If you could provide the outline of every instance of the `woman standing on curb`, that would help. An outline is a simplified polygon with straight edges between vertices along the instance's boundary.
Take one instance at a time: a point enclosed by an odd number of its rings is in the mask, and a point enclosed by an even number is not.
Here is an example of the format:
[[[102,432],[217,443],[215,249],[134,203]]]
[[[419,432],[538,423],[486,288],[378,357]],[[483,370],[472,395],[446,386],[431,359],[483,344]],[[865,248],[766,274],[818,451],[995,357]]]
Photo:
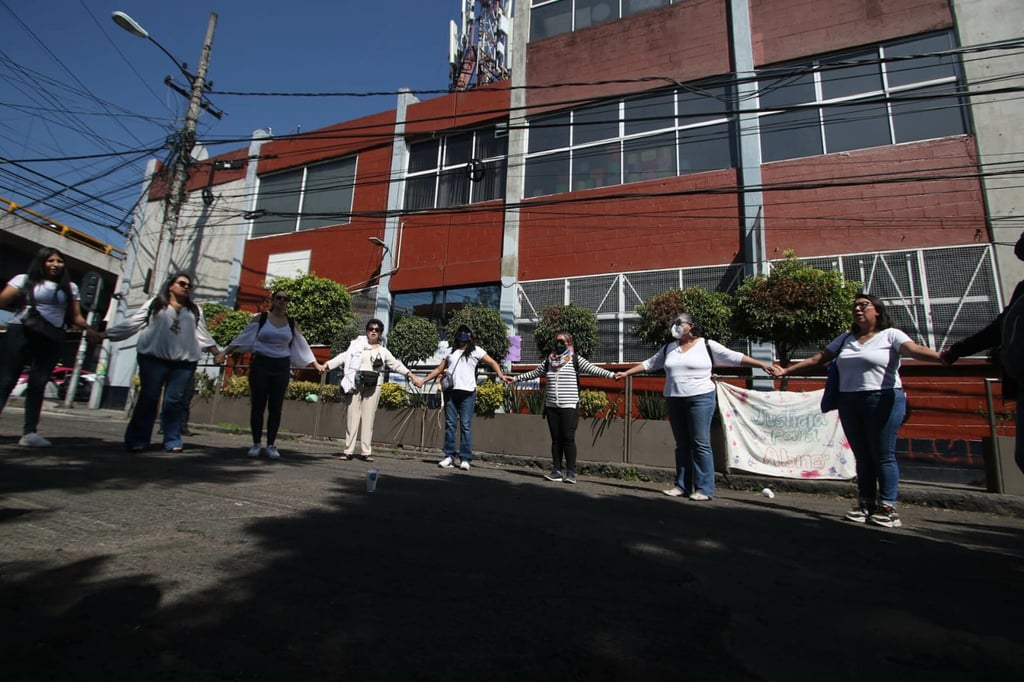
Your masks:
[[[888,527],[900,527],[902,523],[896,509],[899,475],[895,451],[896,439],[906,411],[906,401],[899,372],[901,356],[940,363],[941,356],[933,350],[915,343],[901,330],[892,327],[891,319],[882,301],[873,296],[858,292],[852,308],[853,321],[850,330],[837,337],[814,356],[779,370],[778,377],[796,374],[827,365],[831,361],[836,361],[839,372],[839,418],[856,460],[858,503],[845,516],[848,520]]]
[[[508,380],[495,360],[473,342],[472,330],[463,323],[457,328],[455,336],[455,349],[433,370],[423,379],[423,383],[443,374],[450,379],[451,387],[442,391],[445,402],[445,428],[444,457],[437,465],[442,468],[452,468],[458,456],[460,469],[468,471],[473,457],[472,446],[472,424],[477,386],[476,379],[477,366],[481,361],[491,367],[501,381]],[[460,427],[461,442],[457,445],[456,425]]]
[[[544,477],[549,481],[575,484],[577,451],[575,436],[579,419],[579,377],[581,373],[615,380],[616,374],[597,366],[575,353],[572,335],[562,330],[555,335],[554,351],[535,369],[514,378],[506,377],[505,381],[510,384],[545,377],[546,381],[545,400],[545,416],[551,437],[552,471]],[[563,456],[566,468],[563,476],[562,468]]]
[[[37,432],[46,386],[59,359],[66,320],[83,329],[90,343],[98,342],[102,337],[93,330],[81,314],[78,288],[70,279],[63,254],[55,248],[44,247],[37,252],[26,273],[17,275],[11,279],[0,293],[0,308],[7,308],[17,303],[19,309],[8,322],[3,344],[3,357],[0,363],[0,414],[25,365],[30,366],[25,398],[23,434],[18,444],[27,447],[47,447],[52,444]],[[54,329],[52,338],[31,330],[22,323],[32,308]]]
[[[649,359],[617,374],[617,379],[643,372],[654,372],[663,368],[666,374],[664,393],[670,423],[676,445],[675,456],[677,473],[675,486],[662,492],[673,497],[687,496],[693,501],[707,501],[713,498],[715,477],[714,458],[710,441],[711,422],[717,405],[716,387],[711,377],[714,366],[759,368],[773,375],[777,368],[726,347],[715,341],[702,338],[701,332],[692,314],[683,311],[676,318],[671,329],[671,336],[679,341],[665,346]]]
[[[137,353],[140,384],[139,397],[125,432],[124,442],[129,451],[140,452],[149,447],[162,390],[165,395],[160,413],[164,450],[177,453],[184,449],[181,434],[185,409],[192,397],[185,392],[204,351],[216,353],[219,349],[207,330],[201,309],[191,299],[192,277],[185,273],[177,273],[168,280],[160,295],[151,298],[130,317],[107,330],[103,336],[113,341],[120,341],[138,334]]]
[[[364,336],[357,337],[344,352],[340,353],[323,365],[316,365],[321,372],[329,371],[344,365],[345,369],[341,384],[342,391],[351,397],[347,412],[345,445],[340,460],[351,460],[354,456],[357,433],[359,437],[360,459],[369,462],[375,461],[372,455],[372,435],[381,389],[380,373],[385,370],[402,374],[418,388],[422,386],[422,382],[381,344],[384,327],[382,320],[374,318],[367,322]]]
[[[281,456],[275,444],[281,420],[284,397],[291,375],[291,367],[304,367],[317,364],[310,347],[297,324],[286,312],[290,294],[282,289],[272,292],[270,310],[256,316],[215,358],[216,364],[222,364],[228,354],[239,352],[252,352],[249,382],[251,403],[250,424],[253,444],[246,454],[254,459],[260,455],[264,421],[264,411],[268,412],[266,450],[268,458],[277,459]]]

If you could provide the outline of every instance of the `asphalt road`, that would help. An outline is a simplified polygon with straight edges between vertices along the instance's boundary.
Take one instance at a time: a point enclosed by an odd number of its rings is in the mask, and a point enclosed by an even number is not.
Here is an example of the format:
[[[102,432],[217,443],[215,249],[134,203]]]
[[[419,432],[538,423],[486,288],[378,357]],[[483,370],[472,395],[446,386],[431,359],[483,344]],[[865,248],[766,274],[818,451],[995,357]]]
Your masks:
[[[365,492],[366,463],[338,461],[336,443],[284,442],[281,461],[246,458],[247,436],[200,432],[182,455],[124,452],[119,446],[123,423],[86,412],[44,415],[44,433],[55,442],[47,451],[18,448],[20,411],[11,407],[0,419],[0,680],[802,680],[1017,680],[1024,655],[1024,518],[904,505],[904,529],[863,527],[840,519],[850,502],[833,494],[779,493],[772,501],[753,492],[720,489],[714,502],[699,503],[660,496],[658,485],[583,477],[577,486],[545,482],[540,470],[482,461],[469,472],[437,469],[435,454],[378,454],[378,491]]]

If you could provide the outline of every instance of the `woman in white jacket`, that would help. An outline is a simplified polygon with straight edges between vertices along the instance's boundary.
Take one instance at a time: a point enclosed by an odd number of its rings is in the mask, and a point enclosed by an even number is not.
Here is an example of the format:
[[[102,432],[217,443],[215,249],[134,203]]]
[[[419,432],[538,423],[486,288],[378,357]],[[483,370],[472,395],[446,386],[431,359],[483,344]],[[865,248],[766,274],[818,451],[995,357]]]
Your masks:
[[[344,365],[344,371],[340,386],[344,392],[351,395],[351,401],[348,405],[345,444],[341,459],[348,460],[353,458],[355,452],[357,432],[359,436],[360,458],[368,462],[373,462],[371,444],[375,415],[380,395],[380,373],[386,370],[404,375],[418,388],[424,384],[380,343],[385,324],[379,319],[370,319],[365,328],[366,334],[353,340],[347,349],[319,367],[324,371],[329,371]]]
[[[252,352],[249,380],[251,402],[250,423],[253,444],[246,454],[254,458],[260,456],[264,421],[264,411],[268,411],[266,450],[269,459],[278,459],[280,454],[275,445],[276,437],[280,424],[285,393],[291,376],[291,368],[316,365],[316,359],[298,324],[287,315],[288,291],[277,290],[272,293],[270,310],[255,317],[229,344],[215,359],[220,365],[229,353]]]

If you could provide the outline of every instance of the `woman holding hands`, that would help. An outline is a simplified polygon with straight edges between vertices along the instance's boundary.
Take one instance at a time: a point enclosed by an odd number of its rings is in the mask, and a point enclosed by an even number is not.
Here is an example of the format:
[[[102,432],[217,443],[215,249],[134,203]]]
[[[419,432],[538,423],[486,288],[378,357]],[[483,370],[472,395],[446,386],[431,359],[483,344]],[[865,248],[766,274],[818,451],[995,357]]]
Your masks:
[[[913,342],[906,333],[893,327],[891,319],[882,301],[872,295],[857,293],[852,308],[853,321],[850,330],[832,340],[827,346],[812,357],[780,370],[778,376],[796,374],[823,367],[833,360],[839,369],[839,418],[856,460],[858,502],[845,518],[858,523],[870,523],[885,527],[900,527],[902,523],[896,509],[899,475],[895,452],[897,434],[906,414],[906,401],[899,372],[901,356],[938,363],[942,360],[936,351]]]

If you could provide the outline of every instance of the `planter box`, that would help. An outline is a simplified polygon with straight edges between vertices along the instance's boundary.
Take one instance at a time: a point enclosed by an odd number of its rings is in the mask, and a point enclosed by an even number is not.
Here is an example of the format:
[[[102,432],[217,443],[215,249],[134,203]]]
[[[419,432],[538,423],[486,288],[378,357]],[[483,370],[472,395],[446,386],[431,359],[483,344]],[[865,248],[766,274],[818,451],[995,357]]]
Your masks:
[[[248,427],[250,420],[250,409],[251,403],[248,397],[242,398],[230,398],[219,395],[214,400],[210,415],[210,423],[214,425],[228,423],[244,427]]]
[[[1024,495],[1024,475],[1017,466],[1014,457],[1016,438],[1007,436],[997,436],[994,442],[991,437],[982,438],[984,453],[987,488],[988,492],[1018,495]]]
[[[295,400],[285,400],[282,407],[281,429],[294,434],[302,434],[317,435],[317,416],[320,410],[320,403],[311,403]]]

